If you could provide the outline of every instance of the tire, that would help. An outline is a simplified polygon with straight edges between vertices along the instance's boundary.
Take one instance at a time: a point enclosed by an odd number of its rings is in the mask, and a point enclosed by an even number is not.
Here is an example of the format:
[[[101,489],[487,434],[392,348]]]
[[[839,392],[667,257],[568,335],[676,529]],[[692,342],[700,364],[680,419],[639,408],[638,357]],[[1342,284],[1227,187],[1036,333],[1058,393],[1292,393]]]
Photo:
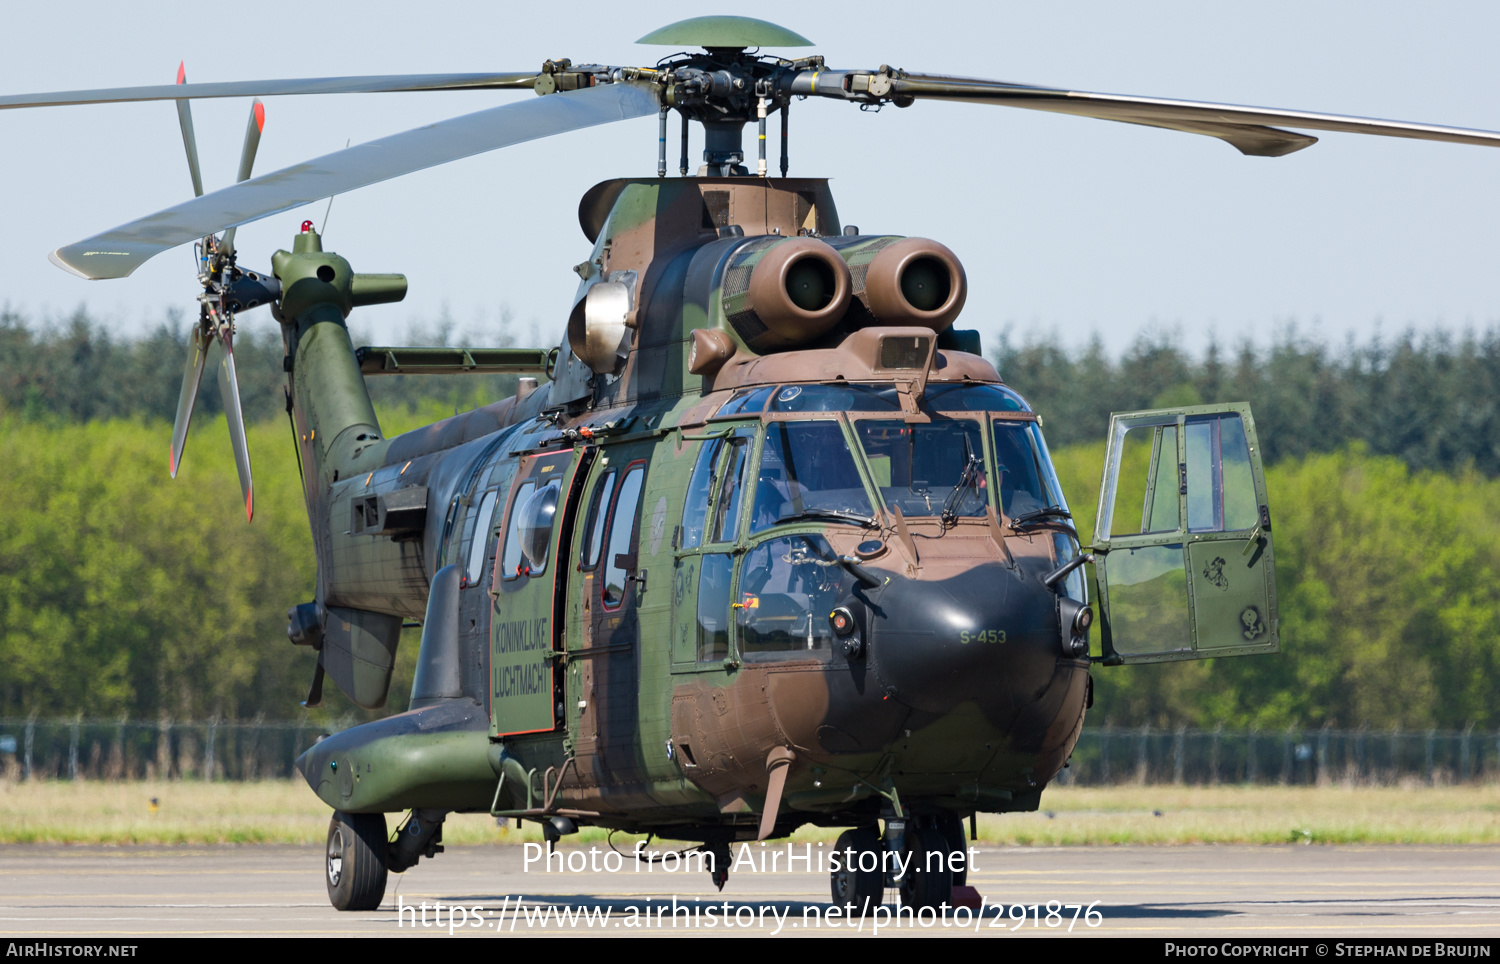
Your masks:
[[[928,868],[928,853],[947,849],[943,834],[933,827],[908,828],[907,835],[911,862],[901,882],[900,895],[902,905],[914,909],[928,907],[936,909],[943,903],[951,904],[953,881],[945,853],[942,861],[933,860],[933,870]]]
[[[341,911],[377,909],[383,899],[388,873],[386,860],[387,834],[384,814],[351,814],[336,810],[331,819],[326,847],[325,876],[330,901],[335,908]]]
[[[957,815],[950,812],[944,812],[937,818],[936,828],[942,836],[946,850],[950,853],[967,851],[962,819]],[[952,887],[965,886],[968,869],[966,858],[961,871],[952,872]]]
[[[874,830],[866,826],[845,831],[837,840],[835,847],[840,856],[841,867],[830,874],[832,902],[837,906],[852,905],[861,917],[884,902],[884,875],[881,857],[884,850],[881,840]],[[856,861],[863,853],[875,853],[874,870],[861,869],[857,862],[853,868],[843,866],[845,851],[852,851]]]

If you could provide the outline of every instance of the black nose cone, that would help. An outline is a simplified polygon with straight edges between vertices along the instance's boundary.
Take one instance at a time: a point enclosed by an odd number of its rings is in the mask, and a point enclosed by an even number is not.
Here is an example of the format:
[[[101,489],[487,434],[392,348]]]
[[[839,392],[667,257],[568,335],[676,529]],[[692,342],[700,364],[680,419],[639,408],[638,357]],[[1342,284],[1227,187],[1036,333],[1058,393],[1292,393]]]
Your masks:
[[[996,564],[984,564],[942,581],[894,577],[881,591],[872,614],[869,655],[871,670],[890,696],[916,710],[943,714],[965,703],[974,703],[989,716],[1032,700],[1051,680],[1060,654],[1055,597],[1036,577]]]

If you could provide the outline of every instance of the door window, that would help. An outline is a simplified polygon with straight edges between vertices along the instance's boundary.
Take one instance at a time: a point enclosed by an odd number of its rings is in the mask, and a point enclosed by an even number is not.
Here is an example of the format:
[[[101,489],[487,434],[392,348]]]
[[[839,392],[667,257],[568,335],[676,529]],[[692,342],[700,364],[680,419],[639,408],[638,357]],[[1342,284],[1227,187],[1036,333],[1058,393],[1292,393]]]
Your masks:
[[[1106,662],[1125,663],[1278,652],[1279,642],[1269,510],[1249,407],[1242,405],[1200,406],[1177,411],[1119,414],[1112,418],[1094,548],[1101,592],[1103,657]]]
[[[622,480],[611,518],[605,562],[605,577],[602,591],[604,604],[607,609],[619,608],[625,597],[628,574],[635,569],[634,556],[638,523],[637,516],[644,476],[645,463],[635,463],[628,468]]]

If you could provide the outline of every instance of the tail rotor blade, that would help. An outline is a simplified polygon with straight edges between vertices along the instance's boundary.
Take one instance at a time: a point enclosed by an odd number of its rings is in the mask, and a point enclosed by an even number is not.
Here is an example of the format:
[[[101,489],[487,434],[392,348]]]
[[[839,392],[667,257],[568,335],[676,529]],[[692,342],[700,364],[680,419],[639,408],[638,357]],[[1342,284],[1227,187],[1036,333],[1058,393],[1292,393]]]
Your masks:
[[[253,101],[247,125],[236,181],[237,183],[249,180],[253,168],[253,164],[265,123],[265,111],[263,103],[258,98]],[[233,253],[236,228],[232,227],[225,233],[222,246],[227,253]]]
[[[175,101],[195,196],[202,196],[204,192],[189,99],[183,98]],[[180,62],[176,83],[185,86],[185,62]]]
[[[169,470],[171,477],[175,478],[181,465],[184,448],[197,394],[205,368],[212,337],[196,324],[191,331],[186,365],[176,413],[169,455]]]
[[[253,487],[250,461],[239,394],[231,339],[226,333],[220,337],[224,351],[218,372],[218,381],[229,430],[248,521],[253,518]]]

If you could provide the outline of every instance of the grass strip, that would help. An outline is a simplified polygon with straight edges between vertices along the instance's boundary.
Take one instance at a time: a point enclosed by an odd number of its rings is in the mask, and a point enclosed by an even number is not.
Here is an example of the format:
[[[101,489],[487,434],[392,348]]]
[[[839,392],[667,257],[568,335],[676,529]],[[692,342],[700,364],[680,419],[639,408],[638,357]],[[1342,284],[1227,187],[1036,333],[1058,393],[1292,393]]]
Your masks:
[[[1048,789],[1039,812],[979,816],[980,841],[991,844],[1024,846],[1180,844],[1500,844],[1500,784],[1454,787],[1249,787],[1131,786]],[[330,813],[302,782],[268,781],[251,783],[38,781],[0,783],[0,843],[155,844],[316,844],[325,840]],[[453,814],[444,827],[444,842],[456,844],[512,844],[543,839],[537,824],[500,826],[485,814]],[[838,829],[805,827],[794,835],[795,840],[832,842]],[[567,843],[604,843],[608,832],[586,827]],[[637,837],[616,834],[616,844],[626,851]],[[401,815],[388,815],[392,829]]]

